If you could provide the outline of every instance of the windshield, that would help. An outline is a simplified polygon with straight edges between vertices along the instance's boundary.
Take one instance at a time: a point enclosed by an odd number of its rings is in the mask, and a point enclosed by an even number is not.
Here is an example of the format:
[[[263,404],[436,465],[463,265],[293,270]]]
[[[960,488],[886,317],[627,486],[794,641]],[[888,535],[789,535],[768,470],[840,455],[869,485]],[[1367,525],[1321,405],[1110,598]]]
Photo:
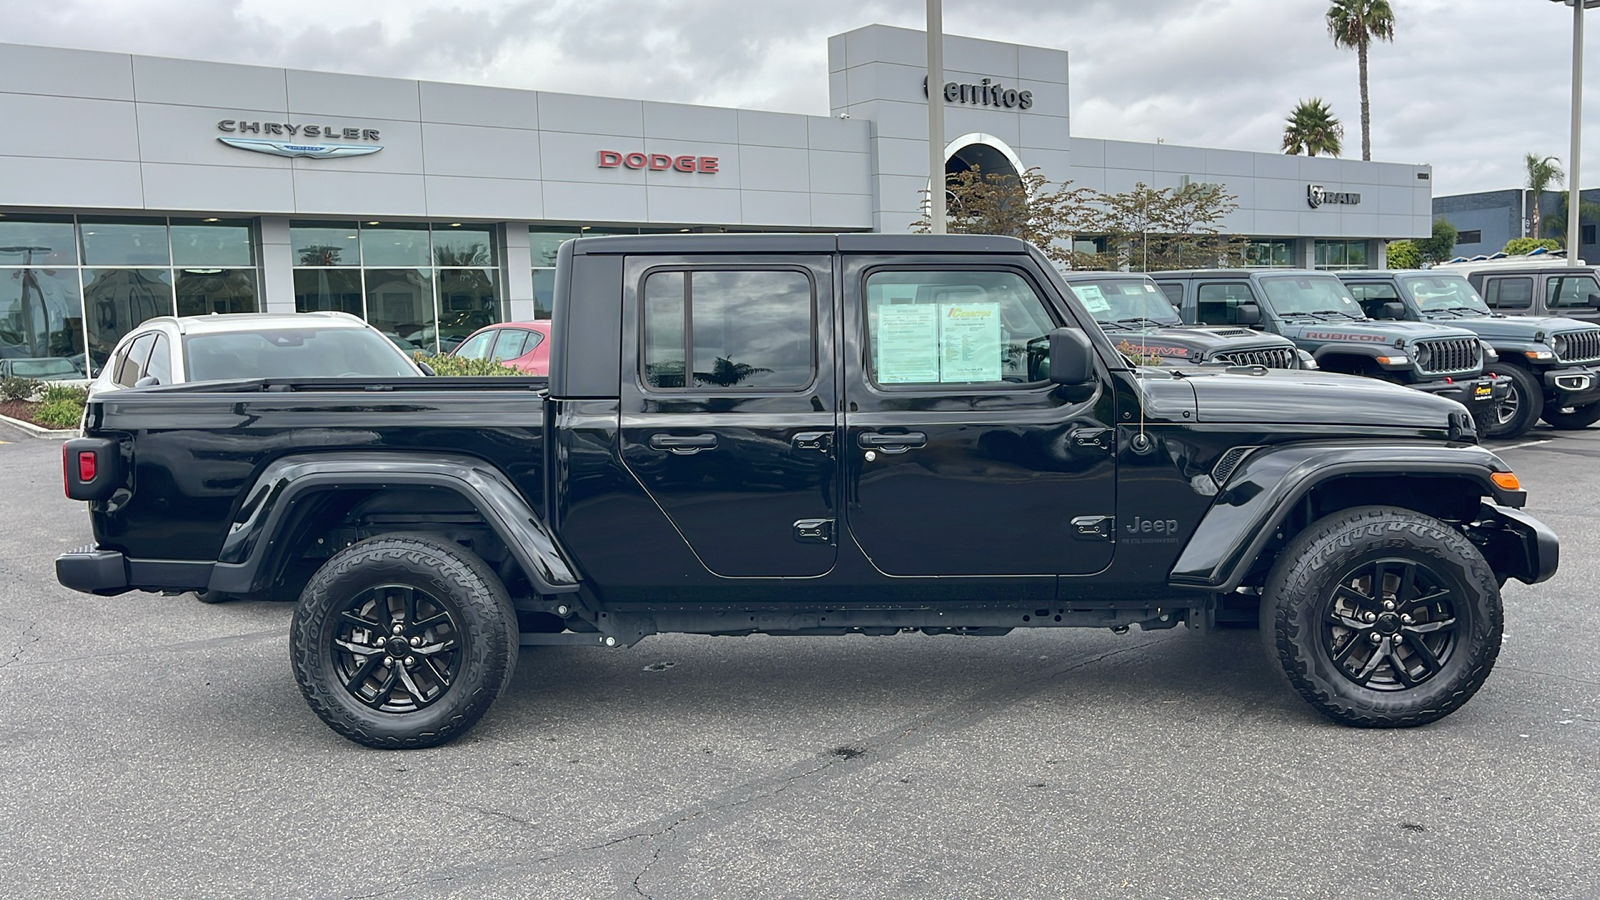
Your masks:
[[[1267,296],[1275,311],[1281,315],[1333,313],[1360,319],[1365,317],[1360,305],[1355,301],[1346,285],[1335,276],[1306,275],[1302,276],[1275,276],[1261,279]]]
[[[1161,325],[1180,325],[1181,320],[1171,303],[1155,284],[1147,279],[1107,278],[1093,281],[1075,281],[1070,284],[1072,290],[1095,319],[1102,324],[1120,323],[1135,326],[1149,322]]]
[[[1483,299],[1464,277],[1457,275],[1406,276],[1402,280],[1422,312],[1446,311],[1470,311],[1487,316],[1492,313]]]
[[[383,335],[365,328],[297,328],[241,332],[187,335],[183,340],[189,381],[354,376],[377,378],[414,377],[418,374],[403,353]]]

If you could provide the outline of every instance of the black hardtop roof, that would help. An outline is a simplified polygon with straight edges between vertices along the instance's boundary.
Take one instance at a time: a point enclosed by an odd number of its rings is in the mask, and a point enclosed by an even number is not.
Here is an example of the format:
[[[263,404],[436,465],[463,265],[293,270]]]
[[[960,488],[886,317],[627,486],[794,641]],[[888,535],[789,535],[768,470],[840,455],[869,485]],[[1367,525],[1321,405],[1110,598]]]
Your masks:
[[[1188,278],[1226,278],[1247,279],[1255,275],[1276,276],[1335,275],[1333,271],[1284,268],[1263,268],[1247,269],[1238,268],[1234,269],[1199,269],[1163,271],[1144,273],[1157,280],[1165,277]]]
[[[602,236],[572,239],[573,253],[580,255],[677,254],[725,253],[760,254],[853,252],[858,253],[966,253],[1027,254],[1030,246],[1017,238],[985,235],[963,235],[852,233],[827,234],[787,233],[714,234],[691,233],[687,234]]]

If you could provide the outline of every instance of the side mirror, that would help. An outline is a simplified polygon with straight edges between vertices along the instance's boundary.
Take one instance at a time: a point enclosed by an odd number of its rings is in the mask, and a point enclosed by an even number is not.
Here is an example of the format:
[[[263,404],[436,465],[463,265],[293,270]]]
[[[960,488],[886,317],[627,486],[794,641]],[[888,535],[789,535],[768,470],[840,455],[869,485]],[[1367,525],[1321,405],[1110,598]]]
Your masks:
[[[1261,323],[1260,307],[1252,302],[1240,303],[1235,309],[1235,324],[1248,327],[1253,327]]]
[[[1381,305],[1379,318],[1390,320],[1400,320],[1404,319],[1405,313],[1405,309],[1402,303],[1395,301],[1387,301]]]
[[[1087,335],[1077,329],[1059,328],[1049,333],[1049,381],[1055,384],[1070,386],[1087,384],[1097,379],[1092,346]]]
[[[1587,305],[1592,308],[1600,309],[1600,294],[1590,293],[1592,294],[1587,295]]]
[[[436,372],[431,366],[424,362],[419,361],[417,364],[422,373],[426,376],[435,376]]]
[[[141,388],[153,386],[158,386],[162,383],[157,376],[146,375],[136,380],[133,386],[136,388]]]

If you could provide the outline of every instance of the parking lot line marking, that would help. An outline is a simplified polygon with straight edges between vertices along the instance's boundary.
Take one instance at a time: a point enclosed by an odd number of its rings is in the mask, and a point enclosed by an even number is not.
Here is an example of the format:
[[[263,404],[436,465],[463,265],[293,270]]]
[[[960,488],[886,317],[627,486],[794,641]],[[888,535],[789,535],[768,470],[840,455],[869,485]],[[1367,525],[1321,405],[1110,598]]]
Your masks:
[[[1503,452],[1509,450],[1522,448],[1544,444],[1552,442],[1554,438],[1547,438],[1504,447],[1496,448],[1494,452]]]

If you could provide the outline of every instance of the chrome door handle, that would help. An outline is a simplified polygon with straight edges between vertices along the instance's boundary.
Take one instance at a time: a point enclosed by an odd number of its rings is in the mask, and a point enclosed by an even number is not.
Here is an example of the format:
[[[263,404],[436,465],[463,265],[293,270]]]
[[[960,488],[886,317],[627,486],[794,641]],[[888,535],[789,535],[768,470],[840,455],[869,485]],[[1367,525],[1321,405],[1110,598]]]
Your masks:
[[[649,446],[654,449],[663,450],[680,455],[692,455],[706,449],[714,449],[717,445],[717,437],[713,434],[685,435],[655,434],[649,438]]]

